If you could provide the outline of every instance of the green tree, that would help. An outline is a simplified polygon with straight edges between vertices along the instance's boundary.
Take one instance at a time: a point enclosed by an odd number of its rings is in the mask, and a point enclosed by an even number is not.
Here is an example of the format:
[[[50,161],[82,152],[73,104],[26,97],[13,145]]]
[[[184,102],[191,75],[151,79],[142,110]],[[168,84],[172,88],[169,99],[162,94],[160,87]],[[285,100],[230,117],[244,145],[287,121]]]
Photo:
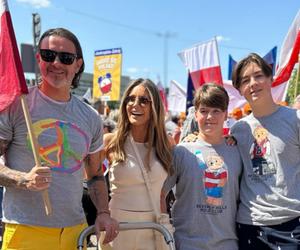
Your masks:
[[[300,79],[297,79],[297,77],[300,78],[300,76],[298,76],[299,67],[298,67],[293,70],[291,77],[289,81],[289,86],[288,88],[286,101],[289,103],[293,103],[296,96],[300,94]]]

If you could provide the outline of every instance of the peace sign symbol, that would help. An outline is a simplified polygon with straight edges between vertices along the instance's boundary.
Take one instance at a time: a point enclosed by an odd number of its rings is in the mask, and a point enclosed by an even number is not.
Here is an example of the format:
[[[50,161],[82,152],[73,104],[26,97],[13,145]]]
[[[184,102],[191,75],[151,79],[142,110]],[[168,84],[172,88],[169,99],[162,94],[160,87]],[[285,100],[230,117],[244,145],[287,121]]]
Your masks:
[[[85,132],[76,125],[72,123],[68,122],[61,121],[53,119],[44,119],[46,120],[41,120],[33,124],[34,131],[39,143],[39,150],[40,156],[42,160],[50,165],[52,170],[55,171],[67,173],[72,173],[80,169],[83,160],[88,153],[89,145],[89,141],[88,137]]]

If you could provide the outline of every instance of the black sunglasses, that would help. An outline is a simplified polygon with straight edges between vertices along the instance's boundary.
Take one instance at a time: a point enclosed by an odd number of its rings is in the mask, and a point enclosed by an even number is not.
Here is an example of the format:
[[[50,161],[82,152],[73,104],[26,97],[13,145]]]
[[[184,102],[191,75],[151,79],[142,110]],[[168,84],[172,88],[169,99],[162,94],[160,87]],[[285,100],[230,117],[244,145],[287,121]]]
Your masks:
[[[130,95],[132,96],[127,96],[125,99],[125,103],[128,105],[133,105],[135,102],[137,98],[138,100],[138,104],[141,106],[145,106],[150,103],[151,103],[151,100],[145,96],[140,96]]]
[[[61,63],[67,65],[71,65],[77,57],[77,55],[72,53],[66,52],[59,52],[47,49],[40,49],[39,52],[43,61],[48,62],[54,62],[56,57],[57,56],[58,56]]]

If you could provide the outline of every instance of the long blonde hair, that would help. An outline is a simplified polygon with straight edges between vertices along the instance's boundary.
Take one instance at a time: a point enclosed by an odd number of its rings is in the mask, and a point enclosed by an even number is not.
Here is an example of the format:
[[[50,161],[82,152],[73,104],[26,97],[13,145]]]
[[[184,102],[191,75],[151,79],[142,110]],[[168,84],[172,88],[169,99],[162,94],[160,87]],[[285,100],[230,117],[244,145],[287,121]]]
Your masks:
[[[147,79],[140,78],[131,82],[125,91],[121,101],[120,108],[119,116],[117,126],[117,130],[111,140],[108,144],[106,148],[107,155],[111,155],[114,163],[124,162],[127,157],[126,153],[124,149],[125,142],[130,133],[130,123],[127,115],[126,106],[127,104],[125,100],[130,94],[135,87],[140,85],[145,87],[149,94],[151,100],[151,104],[150,119],[146,140],[148,145],[148,151],[146,157],[146,168],[150,169],[150,157],[153,146],[158,159],[162,165],[165,170],[170,174],[172,174],[172,162],[171,145],[168,139],[165,127],[165,113],[162,101],[160,97],[158,88],[156,86],[151,80]]]

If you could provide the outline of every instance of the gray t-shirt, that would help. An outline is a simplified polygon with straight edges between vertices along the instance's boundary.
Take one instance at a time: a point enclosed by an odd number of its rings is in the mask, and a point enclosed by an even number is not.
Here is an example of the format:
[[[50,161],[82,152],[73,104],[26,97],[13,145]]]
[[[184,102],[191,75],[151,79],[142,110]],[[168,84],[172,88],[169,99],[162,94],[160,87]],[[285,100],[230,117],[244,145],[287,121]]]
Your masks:
[[[279,107],[277,111],[268,116],[257,118],[251,114],[236,123],[231,130],[232,135],[237,139],[237,143],[244,163],[244,169],[241,184],[240,196],[241,202],[238,213],[237,221],[244,224],[257,225],[276,225],[293,219],[300,216],[300,112],[286,107]]]
[[[37,87],[32,87],[30,92],[26,97],[32,120],[35,134],[40,147],[39,152],[42,162],[45,162],[52,167],[52,182],[48,190],[53,213],[51,216],[46,216],[41,192],[37,192],[12,188],[5,188],[3,204],[3,221],[9,223],[25,224],[49,227],[64,227],[76,225],[85,221],[85,216],[83,211],[81,202],[82,194],[83,171],[84,159],[88,154],[96,152],[100,150],[103,142],[102,125],[102,121],[100,117],[94,109],[72,95],[69,102],[57,102],[44,95]],[[11,106],[0,114],[0,138],[10,141],[9,148],[5,155],[5,165],[18,171],[29,172],[35,164],[28,137],[27,129],[22,109],[18,99]]]
[[[176,249],[181,250],[200,250],[198,249],[231,250],[238,249],[235,227],[236,215],[239,192],[239,176],[241,175],[242,163],[238,150],[236,146],[228,146],[224,143],[217,145],[211,145],[199,140],[195,142],[179,144],[174,150],[173,163],[175,174],[170,177],[168,177],[164,185],[164,191],[167,192],[176,184],[176,200],[172,209],[172,216],[174,221]]]

